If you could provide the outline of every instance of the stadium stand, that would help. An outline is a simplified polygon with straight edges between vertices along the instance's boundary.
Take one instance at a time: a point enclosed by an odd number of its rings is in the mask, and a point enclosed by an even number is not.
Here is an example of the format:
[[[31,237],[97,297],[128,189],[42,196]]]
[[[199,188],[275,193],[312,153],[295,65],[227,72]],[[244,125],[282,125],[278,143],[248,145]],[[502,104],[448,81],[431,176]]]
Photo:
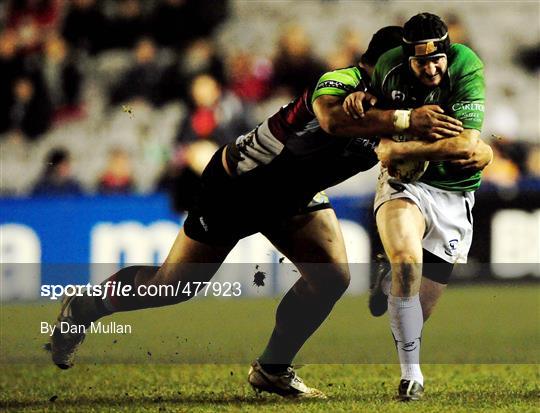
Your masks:
[[[152,193],[176,151],[180,126],[191,111],[189,93],[191,78],[202,73],[211,73],[224,89],[234,92],[255,117],[253,123],[262,119],[291,97],[279,84],[280,77],[272,76],[272,65],[285,30],[307,33],[313,61],[324,62],[339,49],[338,39],[345,33],[355,33],[363,47],[371,34],[383,25],[401,23],[410,12],[410,4],[396,1],[350,3],[345,1],[271,2],[223,1],[214,9],[196,35],[182,31],[177,44],[172,41],[170,27],[153,33],[154,21],[168,23],[164,10],[175,9],[174,1],[163,0],[153,7],[149,3],[136,0],[96,2],[92,1],[50,2],[41,2],[43,9],[31,10],[33,2],[8,2],[3,5],[4,27],[0,36],[0,68],[12,72],[0,91],[2,101],[12,114],[15,105],[13,89],[23,74],[31,79],[46,75],[49,87],[60,84],[71,72],[72,82],[62,94],[55,94],[55,99],[78,107],[77,116],[53,116],[50,127],[45,123],[42,131],[30,133],[10,116],[2,120],[0,140],[0,161],[2,165],[1,196],[22,196],[30,193],[41,172],[46,156],[53,148],[64,147],[70,152],[74,174],[88,193],[95,193],[110,152],[116,148],[126,151],[132,160],[134,187],[138,193]],[[488,103],[484,135],[504,135],[506,159],[518,165],[519,175],[531,182],[538,182],[537,173],[526,169],[528,152],[536,152],[540,144],[538,71],[532,73],[520,65],[518,50],[536,47],[539,41],[537,30],[514,30],[529,23],[531,16],[538,15],[538,2],[524,2],[508,10],[506,5],[494,3],[489,7],[480,2],[428,2],[422,2],[422,8],[449,17],[457,33],[473,45],[486,64]],[[130,83],[137,84],[137,65],[131,48],[148,34],[157,40],[154,73],[161,71],[163,75],[149,80],[145,87],[155,93],[150,100],[129,95]],[[374,190],[373,172],[344,185],[338,191],[350,194]],[[47,43],[66,46],[58,67],[47,66]],[[205,13],[206,2],[184,2],[193,19]],[[31,39],[26,38],[29,26],[34,29]],[[124,94],[116,95],[123,79]],[[69,74],[58,75],[69,64]],[[243,73],[248,81],[240,83]]]

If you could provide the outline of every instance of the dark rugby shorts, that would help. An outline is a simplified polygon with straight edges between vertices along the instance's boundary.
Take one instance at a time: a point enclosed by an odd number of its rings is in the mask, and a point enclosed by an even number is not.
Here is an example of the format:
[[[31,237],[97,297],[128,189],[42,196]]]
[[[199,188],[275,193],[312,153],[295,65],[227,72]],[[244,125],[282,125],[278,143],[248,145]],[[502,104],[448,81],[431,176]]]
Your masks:
[[[184,230],[187,236],[197,241],[211,245],[234,246],[238,240],[258,232],[279,228],[287,218],[332,207],[325,194],[313,192],[308,193],[285,185],[276,185],[276,182],[287,182],[287,177],[279,176],[279,169],[264,166],[240,176],[228,176],[222,164],[223,147],[216,152],[203,172],[201,189],[184,223]]]
[[[422,273],[424,277],[441,284],[447,285],[452,274],[454,264],[448,262],[433,254],[427,250],[423,249],[423,258]]]

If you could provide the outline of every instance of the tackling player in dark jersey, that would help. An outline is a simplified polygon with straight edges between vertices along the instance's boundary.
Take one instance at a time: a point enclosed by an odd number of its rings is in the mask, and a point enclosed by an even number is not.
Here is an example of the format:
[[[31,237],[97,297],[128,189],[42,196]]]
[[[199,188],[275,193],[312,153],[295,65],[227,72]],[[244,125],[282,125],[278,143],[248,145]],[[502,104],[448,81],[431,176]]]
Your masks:
[[[397,128],[393,119],[393,111],[371,109],[357,119],[352,119],[342,108],[344,97],[355,90],[365,90],[362,71],[357,67],[326,73],[314,88],[307,91],[250,132],[217,151],[203,173],[201,191],[163,266],[128,266],[104,281],[118,281],[133,286],[133,292],[141,285],[171,285],[209,281],[238,240],[253,233],[261,232],[298,267],[301,276],[280,302],[276,315],[276,324],[266,348],[250,368],[249,381],[255,389],[276,393],[286,397],[325,397],[321,392],[305,385],[291,367],[292,360],[305,342],[326,318],[335,303],[347,288],[350,278],[344,244],[338,221],[327,199],[316,192],[372,167],[377,161],[371,142],[363,137],[395,133]],[[190,299],[191,295],[167,297],[133,296],[126,297],[108,294],[106,300],[99,297],[66,297],[57,321],[85,325],[111,313],[175,304]],[[437,106],[425,106],[411,112],[410,132],[428,138],[459,135],[462,123],[444,115]],[[85,336],[64,334],[56,329],[51,341],[52,359],[61,368],[72,367],[74,353]],[[401,28],[386,28],[371,44],[366,54],[372,57],[370,69],[381,53],[399,44],[401,37]]]

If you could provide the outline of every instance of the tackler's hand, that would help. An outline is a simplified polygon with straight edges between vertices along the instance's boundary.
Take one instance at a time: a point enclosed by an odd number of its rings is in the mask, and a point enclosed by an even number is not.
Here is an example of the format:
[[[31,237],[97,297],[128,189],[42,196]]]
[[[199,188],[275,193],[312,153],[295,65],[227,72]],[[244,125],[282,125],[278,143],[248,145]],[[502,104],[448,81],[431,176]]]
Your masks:
[[[433,140],[458,136],[463,130],[462,123],[458,120],[444,114],[444,110],[437,105],[426,105],[412,110],[410,118],[410,126],[408,132],[412,135],[422,139]]]
[[[359,119],[365,116],[364,109],[364,105],[370,107],[376,105],[377,98],[368,92],[358,91],[350,94],[346,97],[342,105],[343,109],[347,115],[354,119]]]
[[[493,152],[490,146],[480,139],[478,139],[475,146],[472,154],[469,158],[451,161],[451,164],[461,166],[462,169],[475,170],[477,171],[482,170],[492,162],[493,158]]]

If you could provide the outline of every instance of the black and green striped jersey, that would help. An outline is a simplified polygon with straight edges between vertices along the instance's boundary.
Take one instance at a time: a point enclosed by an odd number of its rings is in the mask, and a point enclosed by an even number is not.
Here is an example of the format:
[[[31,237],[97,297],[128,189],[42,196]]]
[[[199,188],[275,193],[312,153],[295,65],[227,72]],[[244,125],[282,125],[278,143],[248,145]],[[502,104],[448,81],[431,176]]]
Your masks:
[[[350,67],[336,70],[324,74],[319,80],[314,90],[311,94],[311,98],[310,105],[318,97],[322,95],[346,96],[352,92],[358,90],[363,90],[367,88],[362,77],[362,73],[358,67]]]
[[[414,78],[403,55],[401,47],[390,50],[381,56],[377,63],[372,80],[371,85],[382,107],[398,109],[416,108],[428,104],[436,104],[442,107],[448,115],[462,121],[464,129],[475,129],[481,132],[484,116],[485,88],[482,60],[468,47],[460,44],[452,44],[448,53],[448,69],[439,87],[429,89],[423,86]],[[481,172],[466,172],[448,162],[432,162],[420,180],[429,185],[442,189],[452,191],[474,191],[480,186]]]
[[[324,73],[315,86],[307,90],[260,124],[252,131],[239,137],[227,146],[227,162],[231,171],[237,176],[272,173],[276,182],[288,185],[294,184],[319,191],[336,184],[360,172],[371,168],[378,162],[374,149],[376,141],[359,137],[341,137],[328,134],[321,127],[313,111],[312,103],[321,95],[345,96],[354,91],[365,88],[360,69],[356,67],[351,67]]]

